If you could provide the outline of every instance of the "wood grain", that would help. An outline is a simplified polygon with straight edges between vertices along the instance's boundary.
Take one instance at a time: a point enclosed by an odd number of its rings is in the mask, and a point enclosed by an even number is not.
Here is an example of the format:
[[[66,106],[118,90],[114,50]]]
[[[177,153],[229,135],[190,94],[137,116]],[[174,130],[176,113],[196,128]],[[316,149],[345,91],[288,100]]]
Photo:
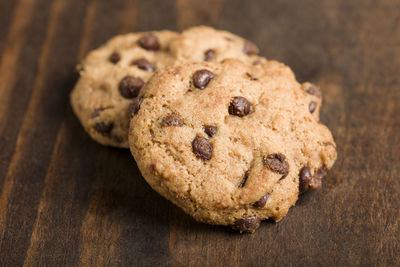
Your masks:
[[[229,0],[205,1],[185,0],[17,0],[0,1],[0,266],[276,266],[400,266],[400,260],[400,162],[400,2],[393,0],[374,1],[356,0],[295,1],[291,0],[253,1]],[[198,24],[205,24],[232,31],[257,43],[263,56],[282,61],[291,66],[300,81],[310,80],[321,85],[324,96],[321,121],[330,127],[337,143],[339,157],[334,167],[326,178],[322,189],[304,195],[281,223],[265,222],[254,235],[239,235],[226,228],[198,223],[158,195],[144,182],[129,151],[103,147],[92,141],[83,130],[70,108],[68,96],[77,78],[73,68],[90,49],[97,47],[114,35],[127,32],[164,29],[179,30]]]

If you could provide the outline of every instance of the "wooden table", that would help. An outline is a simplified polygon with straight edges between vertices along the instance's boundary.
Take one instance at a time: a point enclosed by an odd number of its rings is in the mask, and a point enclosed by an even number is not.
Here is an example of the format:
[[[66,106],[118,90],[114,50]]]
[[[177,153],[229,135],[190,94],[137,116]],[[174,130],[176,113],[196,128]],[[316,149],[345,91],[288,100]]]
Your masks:
[[[383,265],[400,265],[400,25],[400,2],[396,0],[308,0],[304,1],[274,0],[270,1],[218,0],[0,0],[0,266],[73,266],[80,265],[103,266],[216,266],[323,265],[328,266]],[[321,85],[324,95],[322,121],[330,127],[337,142],[338,160],[324,182],[324,189],[306,194],[280,223],[264,222],[255,234],[240,235],[222,227],[199,224],[151,190],[142,178],[129,151],[103,147],[90,139],[72,113],[68,96],[77,78],[73,68],[87,51],[98,46],[114,35],[131,31],[165,29],[180,30],[197,24],[207,24],[236,33],[254,41],[261,49],[261,55],[282,61],[292,67],[299,81],[309,80]]]

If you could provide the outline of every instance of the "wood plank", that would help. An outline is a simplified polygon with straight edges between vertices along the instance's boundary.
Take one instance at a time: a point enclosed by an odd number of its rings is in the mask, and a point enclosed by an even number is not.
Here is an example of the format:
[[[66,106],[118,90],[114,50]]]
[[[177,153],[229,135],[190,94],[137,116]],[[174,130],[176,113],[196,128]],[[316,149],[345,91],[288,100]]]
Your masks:
[[[87,31],[82,34],[82,38],[86,38],[88,42],[82,46],[83,50],[80,59],[85,56],[88,51],[98,47],[104,43],[110,38],[119,33],[120,24],[123,19],[121,13],[124,9],[125,1],[121,0],[115,1],[100,0],[96,0],[93,5],[94,6],[92,11],[94,16],[91,25],[86,25],[89,27],[86,27]],[[137,19],[134,17],[129,18],[133,21]]]
[[[92,38],[93,25],[95,22],[96,10],[98,6],[98,0],[89,0],[89,2],[86,10],[86,14],[83,23],[83,29],[80,42],[80,47],[79,47],[77,64],[82,60],[89,49],[89,45]]]
[[[81,192],[85,195],[79,195],[80,191],[78,185],[87,183],[89,179],[70,179],[70,177],[79,177],[79,167],[80,161],[75,157],[77,150],[72,150],[73,155],[70,154],[71,142],[72,137],[69,130],[67,123],[63,121],[56,140],[49,167],[46,176],[42,193],[38,207],[35,223],[33,228],[29,246],[24,263],[25,266],[30,266],[36,264],[66,265],[71,266],[77,262],[79,255],[79,243],[75,242],[79,237],[79,229],[83,220],[84,215],[87,210],[87,205],[76,206],[75,198],[81,199],[85,199],[88,193],[87,184]],[[92,0],[87,5],[85,17],[83,21],[83,32],[78,51],[78,60],[81,58],[87,49],[90,41],[91,31],[95,13],[96,1]],[[73,115],[70,109],[68,114],[70,119]],[[43,250],[50,252],[43,255]],[[81,147],[87,147],[83,143]]]
[[[81,166],[81,160],[76,157],[76,153],[79,153],[81,147],[71,146],[71,139],[77,139],[71,136],[70,126],[65,121],[62,125],[57,137],[54,149],[44,183],[44,188],[38,206],[37,213],[30,240],[30,244],[27,250],[24,266],[43,265],[62,266],[74,266],[79,256],[79,242],[75,241],[79,239],[80,231],[80,227],[88,206],[83,204],[87,202],[88,184],[91,180],[86,178],[90,172],[87,168],[83,174],[79,166]],[[87,147],[88,140],[83,139],[87,144],[81,143],[82,147]],[[78,177],[84,179],[70,179],[70,177]]]
[[[189,27],[206,24],[211,26],[216,25],[223,7],[223,0],[204,0],[200,1],[192,0],[177,0],[177,24],[179,29],[183,30]]]
[[[17,69],[18,61],[21,52],[21,48],[25,42],[26,34],[34,7],[35,2],[30,0],[21,0],[15,4],[16,6],[12,15],[12,19],[9,30],[4,30],[4,35],[0,38],[4,39],[1,43],[2,48],[0,51],[2,51],[0,65],[0,130],[1,136],[0,141],[0,145],[3,151],[0,155],[0,173],[4,174],[8,166],[12,153],[13,147],[13,143],[10,139],[11,136],[5,134],[5,130],[8,120],[6,115],[6,111],[10,106],[10,94],[12,94],[12,90],[18,74]],[[1,175],[0,179],[1,185],[4,180],[4,175]]]
[[[18,136],[16,148],[6,176],[0,200],[0,222],[1,231],[0,242],[1,260],[13,265],[21,265],[28,245],[44,178],[52,147],[63,113],[64,99],[68,96],[65,87],[70,88],[63,80],[60,85],[60,80],[65,73],[69,76],[71,69],[71,59],[65,58],[62,64],[50,55],[56,54],[67,55],[73,52],[75,46],[67,41],[71,38],[76,38],[76,34],[79,33],[79,27],[73,27],[74,31],[59,31],[60,26],[68,22],[72,25],[80,21],[69,22],[68,11],[72,8],[64,1],[55,1],[52,6],[47,32],[40,57],[38,74],[33,85],[33,91],[21,131]],[[57,93],[53,94],[56,87]]]
[[[126,33],[133,32],[136,27],[137,20],[132,18],[137,18],[138,16],[137,9],[138,5],[138,1],[136,0],[125,0],[124,6],[122,11],[121,12],[121,20],[122,18],[120,25],[120,33]]]
[[[33,234],[31,240],[31,244],[25,264],[30,265],[39,259],[45,264],[50,262],[55,265],[59,264],[71,264],[85,259],[85,255],[79,252],[79,246],[84,246],[81,248],[83,252],[88,251],[97,258],[96,263],[102,263],[98,260],[110,257],[106,255],[112,255],[109,250],[101,250],[98,254],[92,253],[96,250],[90,245],[73,242],[70,238],[74,237],[79,239],[79,231],[82,225],[91,231],[97,236],[101,229],[100,223],[95,225],[85,223],[85,218],[88,207],[83,206],[72,208],[76,204],[73,198],[87,199],[89,186],[92,181],[90,176],[98,176],[95,172],[87,176],[88,172],[86,171],[84,176],[75,173],[79,168],[81,161],[74,161],[78,164],[75,168],[70,165],[63,167],[59,166],[64,162],[70,162],[78,152],[76,148],[85,148],[87,143],[93,144],[95,142],[85,139],[81,146],[76,146],[73,135],[67,134],[66,125],[64,122],[63,126],[59,132],[49,171],[46,178],[46,184],[39,206],[38,214]],[[96,1],[91,1],[87,8],[87,13],[84,23],[84,27],[80,46],[78,59],[81,58],[90,45],[93,28],[93,23],[99,3]],[[81,194],[76,195],[71,188],[75,188],[81,182],[88,183],[83,191],[81,189]],[[69,171],[74,172],[69,176],[62,176],[66,178],[60,181],[60,172],[64,173]],[[110,229],[106,224],[104,241],[108,239]],[[44,257],[41,253],[43,249],[53,252]],[[68,226],[69,232],[57,231],[63,226]],[[91,170],[90,166],[93,165],[90,159],[86,170]],[[63,193],[59,192],[67,187],[71,189]],[[75,255],[69,263],[64,260],[70,260],[71,256],[70,252]],[[70,176],[74,177],[79,176],[80,180],[70,179]],[[114,19],[117,19],[117,15],[120,11],[116,9]],[[79,124],[77,128],[80,132],[84,132]],[[74,116],[69,108],[69,118]],[[66,205],[63,210],[59,210],[58,207]],[[71,155],[69,148],[75,147]],[[96,209],[92,209],[88,212],[96,212]],[[52,242],[57,242],[58,246],[54,246]],[[89,235],[89,231],[84,233],[85,236]],[[76,248],[71,251],[71,247]],[[65,250],[66,246],[70,249]],[[71,223],[74,227],[70,227]]]
[[[1,1],[0,4],[0,10],[2,10],[2,14],[3,14],[0,18],[0,32],[2,33],[0,36],[0,55],[1,55],[3,50],[6,38],[7,37],[9,32],[11,31],[10,26],[13,20],[11,19],[14,17],[14,13],[17,2],[18,1]]]
[[[15,80],[15,71],[17,60],[21,51],[21,47],[25,40],[26,35],[25,33],[26,29],[29,24],[34,7],[35,1],[31,0],[20,0],[15,8],[15,12],[12,24],[11,24],[9,33],[5,42],[4,51],[3,50],[0,66],[0,93],[2,97],[0,99],[0,114],[3,115],[4,111],[7,107],[9,95],[13,84]],[[0,117],[0,129],[3,129],[4,125],[4,117]]]
[[[2,149],[0,156],[0,173],[5,174],[0,176],[0,184],[2,185],[15,148],[17,137],[26,111],[28,106],[34,83],[38,70],[42,46],[46,35],[47,26],[46,22],[49,20],[50,4],[51,0],[39,0],[35,3],[33,11],[27,12],[27,4],[14,19],[15,21],[20,20],[24,21],[31,16],[31,24],[25,26],[24,30],[20,29],[18,34],[23,36],[17,40],[9,38],[9,45],[12,49],[3,52],[7,55],[3,59],[7,57],[12,58],[12,62],[3,62],[5,73],[1,72],[0,91],[2,96],[0,101],[4,101],[1,106],[0,119],[1,125],[5,127],[0,128],[0,146]],[[39,17],[33,15],[40,10]]]
[[[140,1],[137,12],[139,19],[137,27],[138,32],[139,31],[165,30],[163,29],[171,30],[177,30],[176,23],[176,17],[175,0],[167,0],[163,1],[153,0],[148,0],[146,1]]]
[[[137,265],[145,266],[150,265],[159,265],[168,262],[168,253],[165,249],[168,242],[168,203],[150,189],[148,185],[140,178],[138,169],[132,161],[128,150],[105,149],[97,147],[95,151],[98,155],[96,165],[97,169],[90,194],[90,200],[89,208],[81,229],[81,248],[82,254],[78,265],[120,265],[124,266]],[[112,169],[102,163],[107,161],[112,163]]]

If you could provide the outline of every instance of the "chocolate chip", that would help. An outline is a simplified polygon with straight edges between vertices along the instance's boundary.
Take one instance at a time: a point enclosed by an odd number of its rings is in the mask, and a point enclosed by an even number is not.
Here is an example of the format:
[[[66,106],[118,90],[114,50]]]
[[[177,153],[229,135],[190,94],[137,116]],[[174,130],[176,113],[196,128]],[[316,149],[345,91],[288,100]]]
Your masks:
[[[313,95],[314,95],[320,98],[322,97],[321,91],[320,91],[319,87],[313,84],[310,84],[310,85],[306,90],[307,93]]]
[[[174,113],[171,114],[167,116],[162,120],[161,125],[163,127],[167,127],[176,126],[178,127],[183,126],[184,123],[180,116]]]
[[[153,72],[155,68],[154,67],[148,60],[144,58],[140,58],[140,59],[135,60],[130,64],[138,66],[138,68],[149,72]]]
[[[113,136],[113,140],[118,143],[122,143],[123,140],[122,139],[120,136]]]
[[[94,110],[91,115],[90,117],[92,118],[96,118],[96,117],[100,116],[101,112],[107,109],[112,108],[110,107],[101,107],[94,109]]]
[[[113,123],[109,123],[107,124],[103,122],[99,122],[95,124],[93,128],[94,128],[94,130],[103,135],[109,135],[112,130],[114,126],[114,124]]]
[[[208,61],[214,58],[215,54],[215,50],[211,49],[207,50],[204,54],[204,60],[207,61]]]
[[[248,171],[250,170],[247,170],[244,175],[244,176],[239,185],[239,188],[243,188],[245,185],[248,178],[250,172]]]
[[[231,226],[233,230],[239,231],[242,232],[253,232],[258,228],[259,228],[261,221],[262,220],[254,216],[251,216],[246,218],[238,220]]]
[[[212,79],[215,77],[213,73],[211,71],[204,69],[196,71],[193,75],[193,82],[195,87],[200,89],[204,89],[210,81]]]
[[[132,98],[137,97],[140,91],[144,84],[143,80],[140,78],[138,78],[127,75],[121,81],[119,85],[119,90],[121,95],[125,98]]]
[[[243,53],[244,53],[248,55],[253,55],[258,54],[259,50],[257,46],[253,43],[250,41],[246,40],[243,47]]]
[[[315,188],[320,188],[322,184],[322,179],[327,173],[327,169],[325,165],[324,165],[315,172],[313,177],[310,183],[310,187],[314,189]]]
[[[253,75],[247,72],[245,73],[247,74],[245,74],[247,78],[250,78],[248,79],[255,81],[259,79],[255,77],[253,77]]]
[[[317,103],[315,101],[311,101],[309,105],[309,109],[310,113],[314,113],[314,111],[315,111],[317,107]]]
[[[322,145],[326,146],[330,146],[337,147],[331,142],[323,142]]]
[[[263,165],[272,171],[278,173],[282,175],[281,179],[282,179],[288,175],[289,171],[289,165],[284,154],[279,153],[277,154],[271,154],[263,158]]]
[[[205,133],[211,138],[213,136],[217,133],[217,127],[212,125],[208,126],[205,126],[204,129]]]
[[[150,168],[152,172],[156,172],[156,164],[155,163],[151,163],[150,166]]]
[[[137,96],[139,97],[134,98],[130,104],[128,108],[130,116],[137,114],[143,101],[143,97],[141,96]]]
[[[269,197],[269,194],[267,193],[256,202],[252,205],[257,208],[261,208],[265,206]]]
[[[212,145],[209,141],[209,140],[205,138],[200,136],[196,136],[194,140],[192,142],[192,147],[193,151],[197,158],[199,158],[203,160],[210,160],[212,156],[212,153],[213,149]]]
[[[151,34],[148,34],[143,36],[138,40],[138,44],[143,48],[147,50],[158,50],[160,49],[160,45],[158,39],[155,35]]]
[[[299,176],[299,193],[301,194],[308,190],[310,182],[311,182],[312,176],[310,168],[308,166],[304,166],[300,171]]]
[[[228,109],[229,114],[237,116],[242,117],[249,114],[252,110],[252,106],[249,101],[246,98],[240,96],[232,98],[230,105]]]
[[[109,60],[109,61],[113,63],[114,64],[118,63],[119,62],[121,58],[119,53],[115,52],[114,52],[110,55]]]

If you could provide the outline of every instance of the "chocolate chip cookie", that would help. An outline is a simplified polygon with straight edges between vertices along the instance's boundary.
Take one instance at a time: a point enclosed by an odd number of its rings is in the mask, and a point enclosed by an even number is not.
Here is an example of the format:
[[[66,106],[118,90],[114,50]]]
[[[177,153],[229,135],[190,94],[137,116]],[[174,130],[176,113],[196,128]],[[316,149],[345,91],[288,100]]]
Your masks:
[[[79,67],[80,78],[71,95],[71,101],[73,109],[85,129],[93,139],[104,145],[128,148],[129,115],[129,105],[138,94],[145,83],[153,74],[157,70],[175,62],[169,50],[170,42],[178,35],[170,31],[157,31],[155,32],[148,32],[128,34],[115,37],[99,48],[89,53]]]
[[[260,65],[247,64],[235,59],[227,59],[220,62],[207,61],[196,63],[182,63],[156,73],[142,89],[131,106],[131,126],[129,136],[130,149],[144,177],[151,187],[199,221],[212,224],[229,225],[235,230],[253,232],[264,219],[271,218],[277,221],[281,220],[295,203],[299,195],[310,188],[320,187],[322,178],[332,166],[336,158],[335,144],[329,129],[318,121],[319,98],[316,87],[309,84],[299,85],[289,67],[275,61],[270,61]],[[310,109],[310,100],[318,104]]]
[[[219,31],[209,27],[200,26],[191,28],[179,35],[173,32],[168,31],[146,32],[123,35],[115,37],[99,48],[91,52],[83,61],[79,67],[81,76],[71,95],[71,101],[74,111],[85,129],[93,139],[104,145],[126,148],[128,147],[129,113],[128,109],[132,99],[136,97],[147,80],[157,71],[178,61],[218,61],[230,57],[238,58],[250,64],[262,65],[266,62],[265,58],[257,56],[258,48],[252,43],[240,37],[225,31]]]

